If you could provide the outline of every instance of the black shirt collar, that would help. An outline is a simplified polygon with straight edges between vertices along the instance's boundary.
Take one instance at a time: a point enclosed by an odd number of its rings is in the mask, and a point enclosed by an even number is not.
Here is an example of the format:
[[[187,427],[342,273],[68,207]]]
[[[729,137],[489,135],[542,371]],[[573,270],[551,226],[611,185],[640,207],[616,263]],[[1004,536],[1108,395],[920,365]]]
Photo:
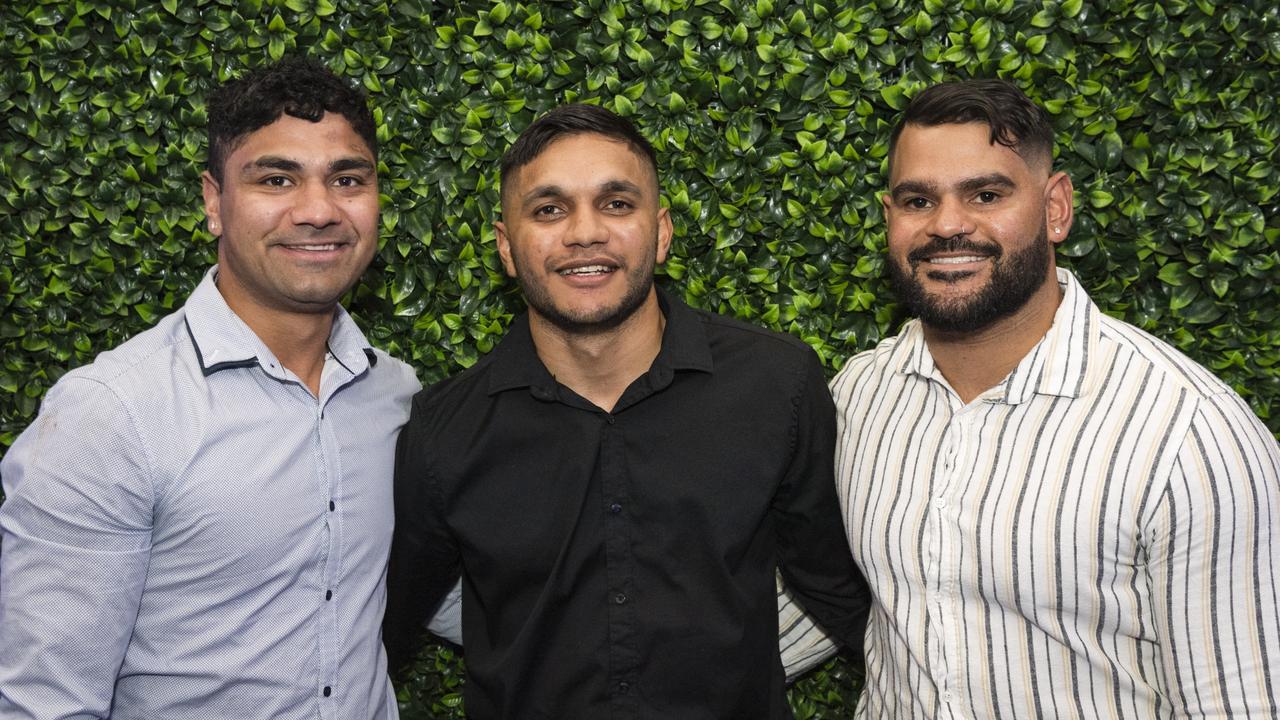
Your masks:
[[[656,289],[659,306],[666,320],[661,349],[647,373],[636,381],[648,387],[646,394],[658,391],[669,385],[676,371],[687,370],[713,372],[711,351],[699,313],[661,289]],[[515,320],[494,353],[488,390],[489,395],[526,386],[537,399],[552,400],[557,396],[557,382],[536,354],[526,312]],[[620,401],[618,409],[628,403]],[[632,392],[630,388],[623,399]]]

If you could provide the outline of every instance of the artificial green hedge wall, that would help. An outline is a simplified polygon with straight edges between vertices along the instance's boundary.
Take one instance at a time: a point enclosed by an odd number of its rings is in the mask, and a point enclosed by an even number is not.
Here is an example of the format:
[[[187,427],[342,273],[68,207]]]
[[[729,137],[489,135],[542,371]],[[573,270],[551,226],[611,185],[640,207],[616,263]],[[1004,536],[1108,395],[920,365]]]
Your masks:
[[[1060,253],[1104,309],[1167,339],[1226,378],[1280,434],[1280,246],[1277,94],[1280,90],[1280,13],[1273,2],[938,0],[593,0],[566,2],[383,0],[10,0],[0,8],[0,393],[0,450],[30,421],[45,390],[61,375],[178,307],[214,257],[214,243],[203,227],[198,178],[204,158],[205,93],[216,82],[286,52],[312,54],[369,89],[379,120],[384,201],[382,252],[347,304],[375,342],[413,363],[428,382],[467,366],[493,347],[520,304],[493,251],[497,160],[512,138],[542,110],[571,99],[599,102],[633,119],[657,146],[678,235],[663,281],[699,305],[799,335],[820,351],[830,368],[894,331],[902,319],[881,277],[883,236],[878,202],[888,128],[909,96],[928,83],[947,78],[997,75],[1013,79],[1052,112],[1058,133],[1060,166],[1072,173],[1077,189],[1077,224]],[[424,655],[415,681],[403,689],[406,717],[458,716],[459,663],[442,647]],[[856,692],[857,663],[839,661],[804,680],[790,695],[799,717],[848,717]]]

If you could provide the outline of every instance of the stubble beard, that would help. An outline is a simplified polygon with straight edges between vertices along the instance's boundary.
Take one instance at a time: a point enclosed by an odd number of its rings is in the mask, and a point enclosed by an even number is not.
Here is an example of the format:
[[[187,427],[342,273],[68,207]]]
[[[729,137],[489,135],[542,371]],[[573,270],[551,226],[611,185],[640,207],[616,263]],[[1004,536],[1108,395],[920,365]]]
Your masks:
[[[520,255],[512,248],[512,259],[516,269],[517,279],[526,302],[532,312],[565,334],[582,336],[597,335],[615,330],[630,318],[644,305],[653,287],[653,275],[656,264],[656,239],[654,247],[640,265],[631,270],[619,269],[614,272],[626,272],[626,288],[624,294],[616,303],[581,312],[575,312],[557,305],[545,284],[539,280],[535,271],[524,263]]]
[[[1051,252],[1046,229],[1042,226],[1034,242],[1007,254],[996,243],[981,243],[964,238],[937,238],[927,246],[914,251],[909,255],[906,268],[891,256],[886,265],[889,279],[898,298],[911,313],[932,329],[950,333],[972,333],[983,329],[1021,309],[1046,282],[1051,260]],[[974,294],[963,298],[943,298],[926,292],[919,278],[921,257],[929,252],[972,250],[992,257],[992,267],[988,281]],[[944,273],[933,273],[931,279],[943,279]]]

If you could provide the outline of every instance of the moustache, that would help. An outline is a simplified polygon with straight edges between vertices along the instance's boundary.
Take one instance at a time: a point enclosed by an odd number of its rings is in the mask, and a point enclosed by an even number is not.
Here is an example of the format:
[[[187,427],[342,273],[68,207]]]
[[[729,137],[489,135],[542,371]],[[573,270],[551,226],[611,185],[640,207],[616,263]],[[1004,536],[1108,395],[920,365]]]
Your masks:
[[[998,259],[1002,256],[1003,250],[998,244],[991,242],[979,242],[962,235],[955,235],[948,237],[932,236],[927,244],[911,251],[907,256],[907,260],[913,267],[933,255],[944,253],[964,252],[992,257]]]

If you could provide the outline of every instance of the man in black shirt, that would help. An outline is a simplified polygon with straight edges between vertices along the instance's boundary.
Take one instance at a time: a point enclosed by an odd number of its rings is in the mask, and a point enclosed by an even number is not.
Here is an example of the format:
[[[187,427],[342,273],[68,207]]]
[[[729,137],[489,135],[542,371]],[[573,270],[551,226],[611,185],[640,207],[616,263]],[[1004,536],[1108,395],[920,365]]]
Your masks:
[[[668,210],[660,206],[655,151],[629,122],[599,107],[572,105],[553,110],[526,129],[502,159],[502,221],[496,224],[499,251],[507,273],[518,280],[529,307],[499,346],[472,368],[419,394],[397,448],[395,532],[385,637],[393,668],[412,659],[424,623],[461,571],[467,668],[466,708],[474,718],[790,718],[777,642],[776,567],[802,605],[837,639],[859,652],[870,596],[847,547],[833,485],[834,410],[817,356],[802,341],[689,307],[653,286],[653,268],[667,255],[673,230]]]

